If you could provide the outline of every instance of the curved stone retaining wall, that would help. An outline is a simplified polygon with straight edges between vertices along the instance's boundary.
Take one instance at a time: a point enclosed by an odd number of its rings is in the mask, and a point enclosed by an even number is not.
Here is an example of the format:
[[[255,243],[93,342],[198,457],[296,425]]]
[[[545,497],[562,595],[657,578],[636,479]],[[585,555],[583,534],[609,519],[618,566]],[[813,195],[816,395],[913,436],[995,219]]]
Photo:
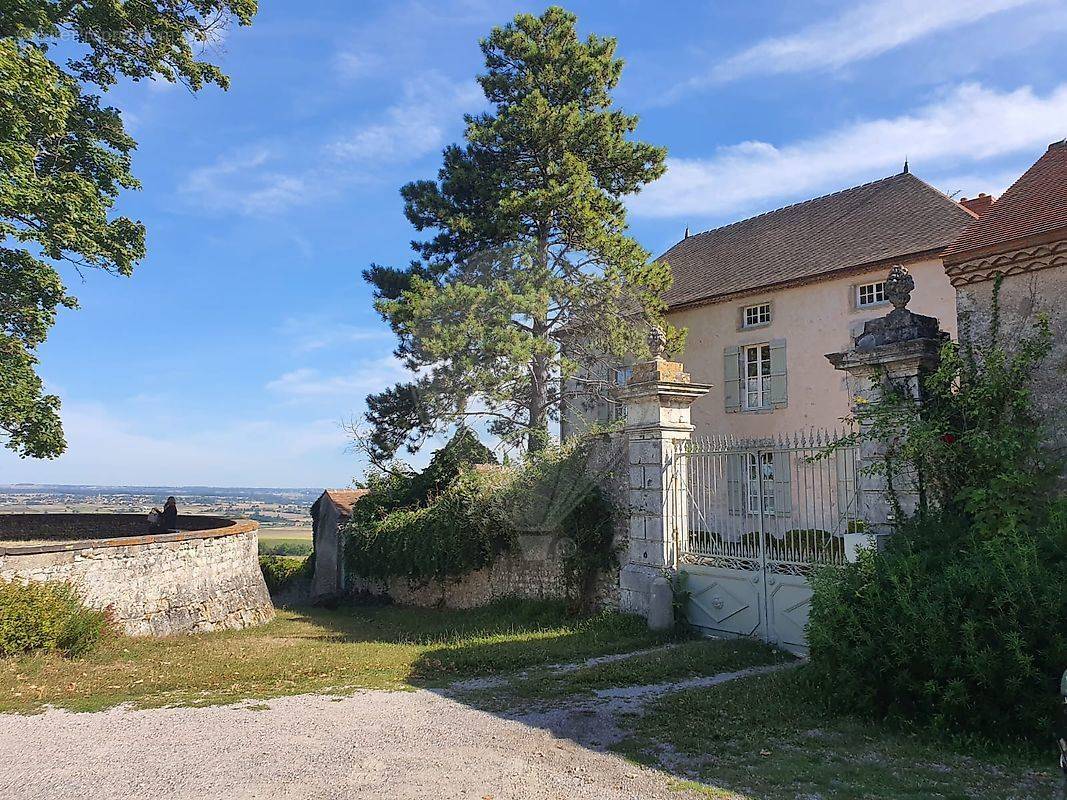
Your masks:
[[[247,627],[272,619],[274,611],[258,564],[258,523],[210,517],[179,516],[178,531],[164,534],[129,535],[146,527],[144,515],[76,514],[50,515],[0,515],[0,580],[69,582],[79,590],[88,606],[108,610],[119,627],[130,635],[165,635]]]

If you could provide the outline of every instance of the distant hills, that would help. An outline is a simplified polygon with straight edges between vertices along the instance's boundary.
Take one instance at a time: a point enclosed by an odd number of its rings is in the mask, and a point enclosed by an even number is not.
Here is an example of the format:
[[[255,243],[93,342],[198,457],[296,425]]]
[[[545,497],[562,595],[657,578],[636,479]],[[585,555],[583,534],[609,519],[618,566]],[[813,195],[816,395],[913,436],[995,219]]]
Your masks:
[[[311,503],[322,493],[322,488],[286,487],[222,487],[200,486],[144,486],[126,485],[118,486],[17,483],[13,484],[0,484],[0,495],[21,494],[42,494],[78,497],[139,495],[169,495],[204,498],[256,500],[261,502],[284,503],[290,502]]]

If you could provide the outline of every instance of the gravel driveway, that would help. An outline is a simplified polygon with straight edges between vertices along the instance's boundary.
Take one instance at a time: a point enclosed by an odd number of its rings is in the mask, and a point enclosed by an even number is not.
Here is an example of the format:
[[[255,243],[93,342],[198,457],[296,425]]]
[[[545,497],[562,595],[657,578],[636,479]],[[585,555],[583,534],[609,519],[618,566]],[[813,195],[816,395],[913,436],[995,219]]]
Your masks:
[[[554,736],[548,729],[478,711],[444,696],[421,690],[410,692],[366,691],[343,697],[308,695],[221,707],[139,710],[117,709],[96,713],[47,712],[36,716],[0,715],[0,798],[95,800],[99,798],[374,798],[401,800],[408,798],[545,799],[685,798],[688,793],[669,788],[670,776]]]

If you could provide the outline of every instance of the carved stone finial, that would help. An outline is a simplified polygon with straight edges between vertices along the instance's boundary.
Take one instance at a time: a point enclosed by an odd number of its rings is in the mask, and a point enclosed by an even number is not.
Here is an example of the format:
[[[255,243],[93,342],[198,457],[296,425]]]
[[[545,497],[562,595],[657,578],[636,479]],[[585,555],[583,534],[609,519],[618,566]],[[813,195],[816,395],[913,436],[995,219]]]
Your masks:
[[[666,347],[667,339],[666,335],[662,328],[657,325],[653,325],[650,330],[648,336],[648,343],[651,353],[652,358],[659,358],[663,356]]]
[[[914,279],[904,266],[896,265],[890,270],[885,286],[886,297],[896,309],[904,309],[911,299],[911,294],[915,287]]]

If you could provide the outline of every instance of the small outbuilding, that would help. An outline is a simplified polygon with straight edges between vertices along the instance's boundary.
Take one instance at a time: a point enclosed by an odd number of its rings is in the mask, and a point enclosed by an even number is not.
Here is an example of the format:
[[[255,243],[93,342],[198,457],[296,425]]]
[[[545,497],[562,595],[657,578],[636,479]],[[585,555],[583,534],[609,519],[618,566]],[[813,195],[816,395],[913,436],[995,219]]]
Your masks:
[[[314,568],[310,596],[312,602],[324,601],[341,597],[345,590],[344,545],[341,530],[343,523],[351,517],[353,506],[369,491],[365,489],[326,489],[311,507],[310,512],[313,520]]]

